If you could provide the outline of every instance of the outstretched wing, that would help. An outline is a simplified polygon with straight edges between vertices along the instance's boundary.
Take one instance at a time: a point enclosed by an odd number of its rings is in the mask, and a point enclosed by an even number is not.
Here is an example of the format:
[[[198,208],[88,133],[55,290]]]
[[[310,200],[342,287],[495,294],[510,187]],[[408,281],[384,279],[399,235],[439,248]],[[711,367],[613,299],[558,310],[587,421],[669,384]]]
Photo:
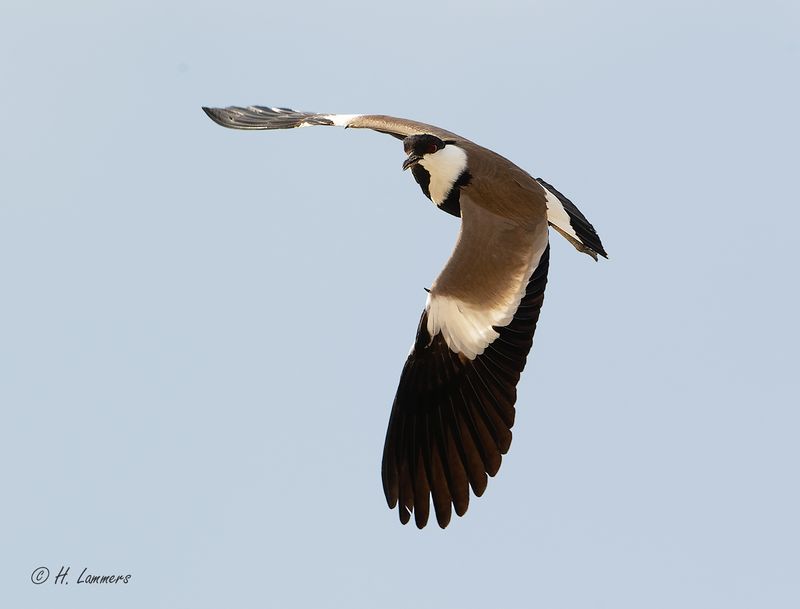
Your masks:
[[[404,366],[392,410],[384,447],[382,474],[385,495],[390,508],[398,507],[400,521],[406,525],[413,510],[416,524],[421,529],[428,521],[431,495],[439,527],[446,528],[451,518],[451,505],[459,517],[468,509],[470,486],[475,496],[481,496],[487,485],[487,476],[495,476],[510,445],[515,414],[516,387],[530,350],[545,291],[549,259],[549,246],[542,254],[521,301],[509,323],[496,329],[498,336],[473,360],[451,349],[441,332],[432,337],[429,331],[430,312],[427,308],[422,314],[414,346]]]
[[[405,119],[382,115],[354,114],[324,114],[294,111],[290,109],[259,106],[237,107],[233,106],[225,108],[214,108],[202,107],[206,114],[214,121],[220,125],[228,128],[250,130],[285,129],[313,126],[336,126],[348,128],[367,128],[402,139],[410,135],[426,133],[445,139],[464,140],[460,136],[431,125]]]

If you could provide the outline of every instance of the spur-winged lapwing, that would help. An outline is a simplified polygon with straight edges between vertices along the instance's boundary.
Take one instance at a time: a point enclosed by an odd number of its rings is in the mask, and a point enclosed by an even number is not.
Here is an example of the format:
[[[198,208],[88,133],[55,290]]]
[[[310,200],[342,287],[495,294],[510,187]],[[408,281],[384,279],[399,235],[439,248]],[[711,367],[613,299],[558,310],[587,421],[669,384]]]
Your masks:
[[[549,255],[548,224],[570,241],[577,249],[595,258],[607,255],[594,228],[574,204],[542,179],[535,178],[498,154],[444,129],[417,122],[388,116],[304,113],[286,108],[255,107],[203,108],[209,117],[222,126],[237,129],[282,129],[320,125],[370,129],[402,139],[406,156],[402,169],[410,169],[424,194],[439,208],[462,219],[460,233],[450,260],[430,288],[413,347],[403,368],[389,421],[382,462],[383,487],[390,509],[397,505],[401,522],[408,523],[412,511],[419,529],[428,523],[431,496],[439,525],[444,529],[451,519],[451,505],[460,517],[468,510],[469,488],[480,497],[487,486],[487,476],[495,476],[510,445],[515,414],[516,387],[531,347],[547,281]]]

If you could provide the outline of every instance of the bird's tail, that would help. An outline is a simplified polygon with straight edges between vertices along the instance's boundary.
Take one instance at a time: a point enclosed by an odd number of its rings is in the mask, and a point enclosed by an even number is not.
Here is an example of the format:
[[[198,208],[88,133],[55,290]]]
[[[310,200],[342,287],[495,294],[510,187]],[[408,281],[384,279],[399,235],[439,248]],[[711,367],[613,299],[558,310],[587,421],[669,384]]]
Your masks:
[[[598,255],[609,258],[597,233],[592,225],[575,205],[566,197],[551,185],[540,178],[536,178],[547,193],[548,223],[579,250],[591,256],[596,260]]]

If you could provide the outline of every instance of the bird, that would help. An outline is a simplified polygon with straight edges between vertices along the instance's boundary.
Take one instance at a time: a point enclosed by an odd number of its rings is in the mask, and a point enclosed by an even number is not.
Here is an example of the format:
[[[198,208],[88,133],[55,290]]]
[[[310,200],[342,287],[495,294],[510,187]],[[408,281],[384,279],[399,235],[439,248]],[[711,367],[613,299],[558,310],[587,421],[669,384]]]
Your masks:
[[[549,266],[549,226],[579,250],[595,259],[608,256],[594,227],[569,199],[542,178],[536,178],[499,154],[447,130],[420,122],[384,115],[360,114],[322,114],[268,106],[229,107],[219,108],[202,107],[207,116],[223,127],[246,130],[268,130],[323,126],[373,130],[402,140],[405,156],[401,169],[410,171],[423,193],[437,208],[462,220],[453,253],[429,289],[414,342],[404,365],[390,413],[381,466],[382,485],[389,509],[397,508],[401,524],[408,524],[412,515],[419,530],[428,524],[431,502],[438,525],[443,529],[450,523],[453,510],[459,518],[467,512],[471,492],[482,497],[490,478],[496,475],[511,444],[518,384],[530,350],[543,301]]]

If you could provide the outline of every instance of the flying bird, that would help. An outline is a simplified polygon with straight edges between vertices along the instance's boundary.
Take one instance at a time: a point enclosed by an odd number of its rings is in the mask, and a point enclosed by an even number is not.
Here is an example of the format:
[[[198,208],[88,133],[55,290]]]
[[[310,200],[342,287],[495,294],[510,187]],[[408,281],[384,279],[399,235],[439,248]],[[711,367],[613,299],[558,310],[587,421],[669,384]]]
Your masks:
[[[500,155],[449,131],[419,122],[384,115],[307,113],[284,108],[252,107],[202,108],[218,124],[232,129],[261,130],[322,126],[370,129],[402,140],[406,157],[401,168],[410,170],[425,196],[444,212],[461,218],[460,233],[451,257],[430,288],[414,343],[403,368],[389,419],[382,461],[382,484],[389,508],[397,506],[401,523],[408,523],[412,513],[420,529],[428,522],[431,498],[439,527],[446,528],[453,512],[462,517],[469,506],[470,490],[481,497],[487,485],[487,476],[495,476],[511,443],[515,415],[516,387],[530,351],[547,281],[549,257],[549,225],[577,249],[595,258],[607,255],[593,226],[571,201],[541,178],[535,178]]]

